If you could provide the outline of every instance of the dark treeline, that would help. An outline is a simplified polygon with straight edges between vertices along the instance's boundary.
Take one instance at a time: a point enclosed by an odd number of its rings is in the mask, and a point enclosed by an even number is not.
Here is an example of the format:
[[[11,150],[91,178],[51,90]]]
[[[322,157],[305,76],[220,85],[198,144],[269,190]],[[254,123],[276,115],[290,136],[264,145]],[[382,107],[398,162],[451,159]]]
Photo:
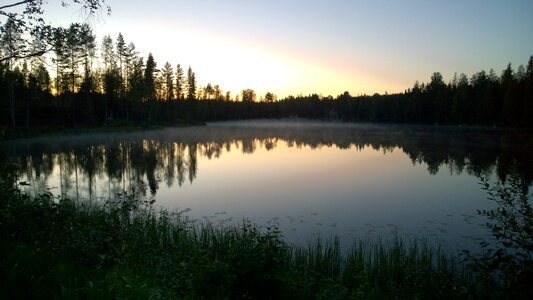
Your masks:
[[[55,170],[60,170],[60,180],[57,193],[71,197],[92,199],[133,189],[147,195],[155,196],[161,185],[173,186],[195,181],[200,156],[215,160],[229,151],[241,151],[245,154],[250,154],[261,148],[272,150],[280,143],[286,143],[290,147],[309,147],[313,149],[323,147],[354,148],[360,150],[367,147],[386,152],[399,148],[411,158],[413,164],[426,164],[429,174],[435,174],[443,167],[456,174],[464,172],[478,177],[495,173],[500,181],[504,181],[511,175],[520,177],[526,187],[533,181],[531,148],[526,134],[518,132],[483,131],[449,132],[445,129],[431,130],[424,128],[365,127],[359,128],[317,125],[310,124],[302,127],[274,127],[260,128],[248,127],[198,127],[184,128],[178,131],[170,129],[165,130],[114,135],[68,137],[13,141],[6,149],[6,154],[21,166],[21,172],[36,195],[50,186],[49,180]]]
[[[350,121],[401,123],[494,125],[524,127],[533,127],[533,56],[529,60],[527,69],[520,65],[515,73],[510,63],[499,78],[493,70],[488,73],[481,71],[468,78],[465,74],[455,75],[451,81],[446,83],[440,73],[436,72],[432,75],[429,83],[422,83],[416,82],[413,87],[403,93],[387,95],[358,96],[354,98],[346,92],[336,98],[320,98],[317,94],[306,97],[290,97],[284,101],[283,109],[289,110],[289,114],[295,114],[302,117],[319,118],[333,118]]]
[[[133,43],[127,43],[120,33],[116,39],[106,35],[98,48],[94,33],[88,25],[76,23],[67,28],[57,28],[53,30],[53,46],[48,55],[17,58],[12,52],[28,43],[19,33],[16,26],[8,19],[2,28],[1,55],[12,58],[0,61],[0,126],[33,128],[52,127],[105,125],[111,123],[146,124],[150,123],[167,124],[189,122],[259,118],[273,118],[296,117],[364,122],[495,125],[500,126],[533,127],[533,68],[533,56],[529,59],[527,67],[519,66],[515,71],[510,64],[499,76],[492,69],[488,73],[482,70],[468,78],[465,74],[455,75],[450,82],[445,82],[441,73],[435,72],[428,83],[416,82],[412,88],[397,94],[351,96],[348,91],[336,97],[313,94],[308,96],[291,96],[280,100],[271,92],[258,97],[253,89],[244,89],[238,96],[224,91],[219,85],[209,83],[202,88],[197,85],[196,74],[189,65],[186,69],[178,63],[174,68],[168,61],[160,68],[151,54],[145,59],[138,54]],[[33,41],[35,48],[43,47],[37,41]]]

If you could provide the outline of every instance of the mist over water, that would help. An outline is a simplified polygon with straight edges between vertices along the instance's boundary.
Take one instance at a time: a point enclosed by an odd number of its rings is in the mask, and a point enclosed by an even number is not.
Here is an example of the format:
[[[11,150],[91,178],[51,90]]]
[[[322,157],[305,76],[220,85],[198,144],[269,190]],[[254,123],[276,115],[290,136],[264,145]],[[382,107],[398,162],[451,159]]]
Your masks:
[[[476,247],[476,239],[486,234],[479,224],[483,222],[476,214],[476,210],[492,206],[478,183],[480,174],[488,176],[495,182],[516,173],[527,185],[533,181],[531,144],[527,136],[520,133],[491,130],[465,130],[442,127],[396,126],[366,124],[352,124],[296,120],[260,120],[213,123],[203,126],[135,132],[51,137],[10,141],[4,148],[11,160],[20,164],[23,172],[21,180],[31,184],[25,188],[30,194],[48,191],[82,201],[101,201],[123,191],[134,191],[142,197],[154,197],[157,205],[172,211],[180,211],[194,219],[225,225],[247,219],[264,226],[277,222],[288,242],[302,244],[319,235],[325,238],[339,236],[343,244],[348,245],[354,239],[388,238],[395,234],[438,241],[451,248]]]

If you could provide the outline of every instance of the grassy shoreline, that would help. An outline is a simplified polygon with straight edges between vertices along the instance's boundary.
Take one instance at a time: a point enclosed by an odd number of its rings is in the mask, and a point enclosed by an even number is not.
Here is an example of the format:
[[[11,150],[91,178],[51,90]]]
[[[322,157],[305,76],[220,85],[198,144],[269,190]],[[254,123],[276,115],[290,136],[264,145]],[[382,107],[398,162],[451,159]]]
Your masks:
[[[338,239],[310,241],[306,248],[287,244],[275,223],[263,229],[244,219],[241,224],[221,227],[208,223],[196,223],[178,212],[155,211],[152,200],[143,200],[134,194],[122,193],[99,204],[79,203],[47,193],[32,197],[24,194],[16,184],[17,174],[16,166],[0,163],[0,294],[7,299],[177,299],[452,299],[531,299],[533,292],[530,283],[533,273],[532,255],[533,243],[533,210],[529,196],[518,180],[491,187],[486,180],[481,182],[489,197],[498,203],[498,209],[478,212],[496,222],[488,226],[501,244],[493,249],[485,245],[483,256],[454,256],[433,244],[393,237],[389,240],[356,241],[349,252],[343,254]]]
[[[194,224],[183,215],[162,211],[156,212],[148,201],[140,201],[133,195],[122,194],[102,205],[76,204],[67,199],[58,199],[47,193],[33,199],[13,192],[6,203],[5,192],[3,196],[1,235],[2,239],[0,272],[2,280],[0,294],[13,298],[59,298],[76,299],[105,298],[164,299],[175,298],[198,299],[385,299],[389,298],[456,299],[476,298],[486,296],[481,283],[455,259],[439,249],[424,243],[407,241],[397,238],[388,241],[356,242],[348,254],[342,256],[338,240],[314,240],[305,248],[287,245],[275,224],[263,230],[245,220],[238,226],[216,227],[208,223]]]

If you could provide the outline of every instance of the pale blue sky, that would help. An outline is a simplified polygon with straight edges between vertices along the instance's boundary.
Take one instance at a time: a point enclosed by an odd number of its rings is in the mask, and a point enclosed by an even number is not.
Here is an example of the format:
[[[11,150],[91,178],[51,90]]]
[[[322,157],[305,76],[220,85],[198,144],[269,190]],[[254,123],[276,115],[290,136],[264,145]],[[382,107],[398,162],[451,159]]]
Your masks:
[[[515,68],[520,64],[525,64],[533,53],[533,0],[500,1],[496,0],[430,1],[415,0],[405,1],[300,1],[255,1],[233,0],[220,1],[208,0],[187,1],[153,0],[106,0],[113,10],[111,16],[103,15],[93,22],[100,42],[103,34],[111,34],[113,38],[121,31],[127,42],[133,42],[144,58],[151,51],[160,67],[167,61],[192,67],[196,72],[200,86],[210,82],[235,93],[245,88],[254,88],[260,95],[269,90],[279,95],[319,93],[337,95],[346,90],[353,94],[381,92],[400,92],[411,87],[415,80],[428,81],[433,71],[440,71],[447,80],[456,72],[470,75],[475,72],[492,68],[499,74],[510,61]],[[79,21],[79,14],[72,9],[50,9],[50,18],[56,22]]]

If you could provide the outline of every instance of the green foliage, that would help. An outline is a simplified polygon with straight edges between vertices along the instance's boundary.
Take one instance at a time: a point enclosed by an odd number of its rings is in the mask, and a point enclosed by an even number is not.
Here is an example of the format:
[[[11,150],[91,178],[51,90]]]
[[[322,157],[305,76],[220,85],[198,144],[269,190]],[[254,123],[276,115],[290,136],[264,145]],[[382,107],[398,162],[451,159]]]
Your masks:
[[[7,20],[15,31],[24,36],[24,39],[20,41],[19,45],[10,52],[0,52],[0,63],[7,60],[22,59],[42,56],[49,51],[49,46],[53,44],[53,31],[56,29],[48,25],[44,17],[45,9],[43,5],[46,1],[39,1],[28,0],[24,1],[5,1],[0,9],[0,15],[6,16]],[[88,17],[96,14],[97,10],[105,8],[109,14],[111,10],[105,3],[105,0],[64,0],[61,4],[65,7],[72,5],[76,6],[86,12]],[[0,31],[0,39],[3,39],[3,32]],[[39,46],[35,47],[35,41],[39,42]]]
[[[46,193],[33,198],[23,195],[14,185],[16,168],[3,164],[0,214],[0,256],[0,293],[11,298],[64,298],[81,299],[108,298],[159,299],[178,298],[201,299],[408,299],[530,298],[530,290],[533,211],[524,187],[518,180],[510,179],[508,183],[492,187],[484,180],[484,186],[489,196],[498,205],[495,209],[478,212],[489,219],[488,225],[497,241],[493,250],[489,244],[483,244],[485,250],[481,256],[467,254],[466,266],[461,265],[450,255],[424,241],[407,241],[397,237],[376,242],[356,241],[349,252],[342,253],[338,239],[310,241],[306,249],[287,245],[275,223],[262,228],[247,221],[226,227],[216,227],[209,223],[198,223],[179,212],[155,211],[152,199],[142,200],[134,193],[121,193],[101,204],[78,203]]]
[[[279,258],[284,256],[285,247],[276,226],[269,227],[265,232],[248,222],[229,228],[215,228],[209,224],[195,225],[185,217],[178,214],[170,214],[164,211],[157,213],[152,208],[153,201],[141,201],[133,194],[121,194],[101,206],[97,205],[76,204],[69,200],[56,198],[47,193],[32,199],[24,195],[19,196],[15,193],[11,195],[2,209],[1,237],[5,243],[2,250],[11,255],[7,257],[1,276],[8,279],[1,291],[12,295],[37,273],[42,277],[43,282],[52,285],[51,293],[56,293],[55,287],[63,292],[64,286],[56,286],[68,277],[75,282],[73,290],[94,285],[95,280],[100,280],[96,289],[112,290],[118,286],[121,293],[123,286],[132,285],[122,283],[125,277],[124,272],[155,280],[158,284],[157,291],[198,298],[261,298],[278,294],[281,287],[280,277],[281,262]],[[35,289],[45,289],[45,284],[36,284]],[[34,264],[44,258],[43,263]],[[44,291],[33,291],[34,295]],[[120,273],[114,278],[113,272]],[[133,281],[140,280],[134,276]]]
[[[487,178],[481,177],[482,188],[487,191],[489,200],[495,202],[496,208],[488,210],[479,210],[478,214],[487,218],[486,227],[490,230],[495,242],[482,241],[483,254],[475,255],[465,252],[466,259],[481,279],[482,284],[495,290],[509,298],[518,299],[532,299],[533,293],[531,286],[531,280],[533,276],[533,216],[532,199],[528,195],[527,187],[517,177],[512,177],[506,181],[491,186]]]
[[[468,298],[471,284],[463,271],[457,268],[457,263],[438,248],[433,248],[423,241],[415,241],[407,242],[395,236],[393,239],[375,242],[363,241],[357,241],[346,255],[341,255],[339,243],[336,239],[330,242],[319,240],[309,244],[308,249],[293,249],[289,287],[293,288],[292,293],[299,299],[389,299],[416,299]]]
[[[180,213],[155,212],[150,201],[142,201],[132,193],[123,193],[101,205],[78,204],[46,194],[33,198],[3,190],[5,203],[1,211],[2,264],[0,273],[2,280],[1,293],[13,297],[48,298],[52,297],[75,298],[145,298],[254,299],[343,299],[394,298],[460,298],[468,294],[470,284],[443,253],[423,243],[406,244],[400,239],[380,243],[358,242],[347,256],[342,256],[338,239],[330,242],[319,240],[310,243],[307,249],[286,245],[276,224],[272,224],[262,229],[247,221],[228,227],[215,227],[208,223],[197,224]]]

